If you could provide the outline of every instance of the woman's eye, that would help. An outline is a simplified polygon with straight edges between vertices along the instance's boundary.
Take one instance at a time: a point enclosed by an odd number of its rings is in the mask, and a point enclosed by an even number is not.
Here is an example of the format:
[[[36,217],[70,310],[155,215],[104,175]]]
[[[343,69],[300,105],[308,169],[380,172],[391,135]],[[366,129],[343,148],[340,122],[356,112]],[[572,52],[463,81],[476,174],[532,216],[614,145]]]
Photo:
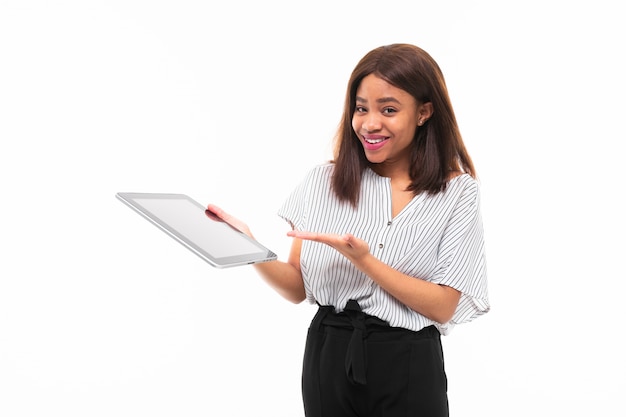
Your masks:
[[[357,106],[355,109],[355,112],[358,113],[362,113],[366,112],[366,109],[365,108],[361,106]]]
[[[384,109],[383,110],[383,114],[388,114],[386,115],[392,114],[396,112],[396,110],[392,108],[386,108]]]

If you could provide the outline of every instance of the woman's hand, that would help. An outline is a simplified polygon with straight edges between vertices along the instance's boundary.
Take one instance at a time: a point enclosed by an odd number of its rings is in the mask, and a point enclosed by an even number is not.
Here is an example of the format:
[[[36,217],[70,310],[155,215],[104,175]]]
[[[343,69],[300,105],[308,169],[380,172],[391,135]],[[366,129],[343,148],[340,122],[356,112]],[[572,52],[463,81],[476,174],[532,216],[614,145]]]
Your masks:
[[[290,253],[288,262],[276,260],[268,262],[256,263],[253,266],[263,279],[282,296],[293,303],[301,303],[306,297],[303,280],[300,270],[300,241],[294,240]],[[216,217],[252,238],[254,238],[248,226],[244,222],[229,214],[216,205],[208,204],[206,211],[206,215],[210,217]]]
[[[460,292],[453,288],[429,282],[406,275],[385,264],[369,253],[369,247],[366,242],[349,234],[342,235],[295,231],[291,231],[286,234],[296,238],[324,243],[334,248],[351,261],[354,265],[382,288],[411,309],[439,323],[445,323],[451,320],[459,301]]]
[[[227,223],[236,229],[242,232],[250,237],[254,238],[248,226],[242,221],[238,219],[227,213],[219,207],[210,203],[207,207],[206,212],[207,216],[215,215],[216,216],[223,221]]]
[[[287,233],[288,236],[301,239],[323,243],[332,247],[342,254],[356,265],[359,261],[369,254],[369,247],[366,242],[350,234],[341,235],[333,234],[326,234],[294,230]]]

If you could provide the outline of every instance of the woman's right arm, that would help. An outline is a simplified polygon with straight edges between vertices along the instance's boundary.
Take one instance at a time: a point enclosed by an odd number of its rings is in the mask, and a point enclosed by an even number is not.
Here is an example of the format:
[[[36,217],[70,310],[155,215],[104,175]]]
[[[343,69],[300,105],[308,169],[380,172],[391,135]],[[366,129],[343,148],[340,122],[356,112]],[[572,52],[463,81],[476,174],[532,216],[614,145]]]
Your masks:
[[[275,290],[286,299],[296,304],[302,302],[306,296],[300,268],[300,253],[302,240],[294,238],[291,248],[287,263],[278,260],[254,264],[254,267],[262,278]]]
[[[300,268],[300,259],[301,245],[302,241],[299,239],[294,239],[292,244],[287,262],[277,260],[254,264],[254,267],[261,277],[276,291],[286,299],[294,303],[300,303],[306,298],[305,291]],[[206,208],[224,221],[247,235],[254,238],[248,226],[240,220],[232,216],[217,206],[210,204]]]

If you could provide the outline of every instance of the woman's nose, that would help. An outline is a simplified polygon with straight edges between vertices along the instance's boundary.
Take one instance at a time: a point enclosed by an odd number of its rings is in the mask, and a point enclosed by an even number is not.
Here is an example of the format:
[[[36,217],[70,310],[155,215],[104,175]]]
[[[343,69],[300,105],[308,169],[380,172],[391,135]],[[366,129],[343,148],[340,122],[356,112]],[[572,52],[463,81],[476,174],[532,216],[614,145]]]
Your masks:
[[[376,115],[371,113],[369,114],[368,114],[364,121],[363,126],[364,129],[369,132],[380,130],[381,126],[380,118]]]

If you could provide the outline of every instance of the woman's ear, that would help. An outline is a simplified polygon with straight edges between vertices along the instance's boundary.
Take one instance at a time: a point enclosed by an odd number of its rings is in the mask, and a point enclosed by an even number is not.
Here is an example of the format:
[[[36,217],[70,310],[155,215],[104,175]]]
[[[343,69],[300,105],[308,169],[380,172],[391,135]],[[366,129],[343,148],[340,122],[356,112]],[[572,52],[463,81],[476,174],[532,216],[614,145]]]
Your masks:
[[[422,126],[426,121],[432,117],[433,113],[433,107],[431,102],[427,102],[422,104],[418,107],[418,126]]]

